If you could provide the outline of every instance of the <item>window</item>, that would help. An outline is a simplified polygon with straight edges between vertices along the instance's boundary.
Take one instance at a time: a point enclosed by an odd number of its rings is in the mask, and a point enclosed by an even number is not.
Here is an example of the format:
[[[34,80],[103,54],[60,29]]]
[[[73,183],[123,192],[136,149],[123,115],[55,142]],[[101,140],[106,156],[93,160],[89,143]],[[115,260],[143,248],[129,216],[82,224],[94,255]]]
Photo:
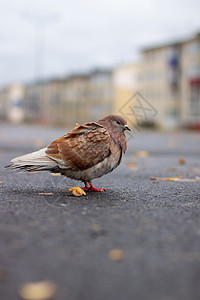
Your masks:
[[[195,116],[199,116],[200,118],[200,85],[193,85],[191,86],[191,90],[190,107],[190,111],[191,115]]]
[[[192,55],[200,54],[200,41],[195,41],[189,45],[188,46],[188,52]]]

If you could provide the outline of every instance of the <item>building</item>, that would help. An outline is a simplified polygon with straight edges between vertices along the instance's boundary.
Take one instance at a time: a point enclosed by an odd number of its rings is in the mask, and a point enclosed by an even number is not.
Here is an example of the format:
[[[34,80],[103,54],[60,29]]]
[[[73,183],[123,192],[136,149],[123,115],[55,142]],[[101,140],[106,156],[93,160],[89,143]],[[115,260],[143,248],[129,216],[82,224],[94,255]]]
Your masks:
[[[142,50],[142,87],[141,91],[144,96],[156,109],[158,113],[154,121],[159,125],[163,127],[196,126],[200,123],[200,35],[198,34],[195,36],[186,40],[148,48]]]
[[[86,118],[86,120],[98,120],[103,117],[113,112],[114,100],[113,78],[113,71],[104,69],[106,70],[97,69],[89,73],[90,81],[88,95],[88,99],[86,111],[90,112],[89,113]]]
[[[38,122],[42,120],[42,116],[44,112],[43,102],[44,88],[44,83],[42,82],[37,82],[35,83],[26,85],[25,88],[23,103],[24,111],[24,118],[26,122]]]
[[[63,90],[67,83],[67,79],[54,79],[56,80],[51,80],[43,82],[42,81],[33,83],[25,86],[24,108],[25,112],[25,120],[28,122],[38,122],[42,124],[52,124],[59,125],[63,124],[63,115],[65,111],[65,107],[62,103]]]
[[[181,83],[181,95],[182,101],[181,114],[181,118],[182,124],[194,127],[200,127],[200,33],[190,39],[186,40],[182,45],[182,60],[181,66],[182,70]]]
[[[12,84],[0,90],[0,119],[4,121],[9,121],[15,123],[19,123],[23,121],[24,119],[24,109],[23,104],[24,92],[24,88],[22,85],[18,84]]]
[[[141,63],[133,63],[131,64],[127,64],[116,67],[113,73],[113,82],[114,96],[114,100],[113,111],[117,114],[121,114],[125,116],[129,122],[129,125],[133,127],[138,125],[141,120],[138,119],[138,115],[135,108],[137,104],[137,95],[142,88],[141,83]]]
[[[192,37],[184,40],[146,48],[141,50],[141,59],[138,63],[133,63],[117,66],[113,71],[109,70],[99,69],[87,73],[75,74],[64,78],[37,82],[32,83],[25,86],[19,85],[11,85],[0,90],[0,119],[16,122],[24,121],[46,124],[73,126],[77,121],[81,123],[90,120],[97,120],[106,115],[112,113],[120,114],[124,115],[132,126],[138,128],[143,125],[154,125],[165,128],[187,127],[200,128],[200,33]]]
[[[65,124],[70,126],[75,124],[77,121],[82,123],[85,119],[88,112],[86,104],[88,102],[89,84],[89,75],[85,74],[79,74],[73,75],[68,77],[59,88],[59,100],[57,103],[57,108],[56,112],[57,114],[56,118],[58,123]]]
[[[62,79],[51,80],[44,82],[37,82],[26,86],[25,89],[24,105],[25,115],[25,121],[38,122],[45,124],[67,125],[70,126],[74,125],[77,121],[81,123],[91,120],[96,120],[112,112],[113,104],[113,97],[112,74],[111,70],[95,70],[86,74],[75,74]]]

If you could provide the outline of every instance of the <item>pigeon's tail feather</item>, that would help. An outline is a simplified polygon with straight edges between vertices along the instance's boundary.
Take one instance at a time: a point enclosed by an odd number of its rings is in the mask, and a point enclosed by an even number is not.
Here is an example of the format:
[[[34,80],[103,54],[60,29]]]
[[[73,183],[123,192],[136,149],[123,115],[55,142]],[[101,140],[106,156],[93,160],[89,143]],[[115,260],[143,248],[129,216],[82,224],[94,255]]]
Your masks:
[[[22,171],[30,172],[41,171],[53,170],[57,168],[57,163],[53,160],[46,156],[46,148],[43,148],[43,149],[33,152],[32,153],[17,157],[11,160],[12,164],[11,164],[5,167],[19,172]]]

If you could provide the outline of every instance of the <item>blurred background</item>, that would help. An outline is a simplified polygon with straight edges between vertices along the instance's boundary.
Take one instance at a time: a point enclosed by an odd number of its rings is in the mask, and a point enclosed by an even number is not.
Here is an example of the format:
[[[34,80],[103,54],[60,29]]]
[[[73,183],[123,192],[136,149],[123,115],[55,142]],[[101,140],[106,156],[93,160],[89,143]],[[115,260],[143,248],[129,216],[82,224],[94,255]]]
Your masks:
[[[29,0],[5,1],[0,0],[1,7],[0,14],[0,126],[10,123],[17,124],[33,124],[70,127],[77,123],[96,120],[110,113],[120,113],[122,107],[127,106],[126,112],[131,118],[131,125],[149,126],[164,129],[185,128],[200,129],[200,20],[199,16],[200,2],[195,0],[173,1],[144,0],[138,1],[126,0],[104,1],[80,0],[68,1],[64,0],[50,1]],[[138,92],[143,102],[146,106],[146,111],[150,108],[158,113],[145,115],[138,105],[138,101],[136,96]],[[135,114],[129,109],[134,108],[134,100],[138,109]]]

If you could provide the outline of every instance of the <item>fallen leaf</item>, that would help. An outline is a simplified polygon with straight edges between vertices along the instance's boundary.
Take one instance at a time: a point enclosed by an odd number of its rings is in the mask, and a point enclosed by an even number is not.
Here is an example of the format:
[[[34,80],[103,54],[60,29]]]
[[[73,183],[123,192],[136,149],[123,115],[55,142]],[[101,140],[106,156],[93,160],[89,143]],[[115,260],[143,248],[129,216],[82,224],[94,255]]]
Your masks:
[[[85,195],[86,195],[85,191],[79,187],[77,186],[75,187],[73,187],[68,190],[75,196],[78,197]]]
[[[44,195],[48,196],[49,195],[53,195],[53,193],[51,192],[47,193],[39,193],[39,195]]]
[[[21,286],[19,290],[19,293],[20,297],[26,300],[44,300],[52,298],[55,295],[57,288],[56,284],[50,281],[42,281],[38,282],[32,282],[26,283]]]
[[[186,163],[185,159],[183,158],[179,158],[179,161],[178,159],[179,164],[181,164],[182,165]]]
[[[109,251],[109,258],[114,261],[120,261],[124,259],[125,255],[124,256],[124,251],[121,249],[113,249]]]
[[[98,224],[91,224],[90,228],[94,231],[98,232],[99,230],[100,232],[101,228]]]
[[[136,164],[134,163],[127,163],[126,166],[129,167],[136,167]]]
[[[180,177],[168,177],[167,180],[170,181],[179,181],[183,179]]]
[[[0,184],[4,183],[2,182],[4,181],[0,181]]]
[[[172,177],[162,178],[154,177],[150,177],[151,180],[160,181],[170,181],[185,182],[196,182],[200,181],[200,179],[199,181],[197,176],[195,179],[187,179],[187,178],[185,179],[181,177]]]

